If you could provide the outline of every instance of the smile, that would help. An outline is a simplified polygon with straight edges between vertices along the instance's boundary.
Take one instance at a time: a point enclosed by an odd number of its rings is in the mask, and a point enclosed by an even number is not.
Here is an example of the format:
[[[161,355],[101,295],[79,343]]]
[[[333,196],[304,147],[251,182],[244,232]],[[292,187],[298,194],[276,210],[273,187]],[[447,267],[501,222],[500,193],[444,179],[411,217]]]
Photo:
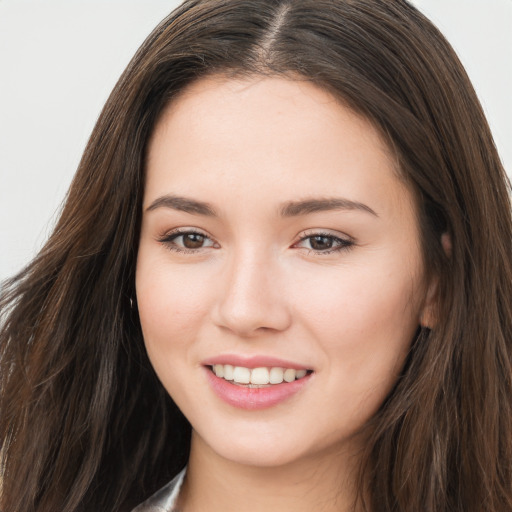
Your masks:
[[[218,377],[235,384],[249,386],[270,386],[284,383],[285,382],[289,383],[304,378],[311,370],[275,367],[266,367],[250,368],[239,366],[235,366],[227,364],[215,364],[210,367],[212,372]]]
[[[302,368],[298,369],[281,366],[260,366],[252,367],[223,364],[213,362],[204,366],[206,379],[212,390],[221,400],[238,409],[253,410],[266,409],[287,401],[308,386],[314,376],[315,371]]]

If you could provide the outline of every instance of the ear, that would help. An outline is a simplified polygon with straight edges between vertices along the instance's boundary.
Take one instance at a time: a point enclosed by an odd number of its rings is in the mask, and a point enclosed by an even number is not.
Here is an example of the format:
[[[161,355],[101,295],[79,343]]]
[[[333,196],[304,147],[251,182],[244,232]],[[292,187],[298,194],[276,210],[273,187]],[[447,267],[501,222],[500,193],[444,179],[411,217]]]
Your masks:
[[[437,311],[438,305],[439,276],[433,276],[428,286],[424,304],[419,319],[421,327],[425,327],[431,329],[437,325],[438,317]],[[452,251],[452,244],[451,239],[448,233],[444,233],[441,237],[441,244],[446,255],[450,259]]]
[[[438,276],[433,276],[428,286],[423,307],[420,313],[419,323],[421,327],[432,329],[436,326],[437,322],[438,289],[439,281]]]

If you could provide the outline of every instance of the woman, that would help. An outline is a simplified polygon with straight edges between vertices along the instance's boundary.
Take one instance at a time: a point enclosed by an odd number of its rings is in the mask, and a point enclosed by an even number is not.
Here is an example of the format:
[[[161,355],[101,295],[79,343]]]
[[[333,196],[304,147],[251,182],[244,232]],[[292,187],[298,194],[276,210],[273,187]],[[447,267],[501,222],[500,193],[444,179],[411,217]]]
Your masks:
[[[511,460],[512,221],[507,182],[482,111],[464,71],[447,42],[425,18],[405,1],[343,0],[199,0],[186,2],[151,33],[114,89],[92,135],[53,235],[33,263],[9,284],[2,299],[0,436],[3,474],[2,511],[119,510],[241,510],[512,511]]]

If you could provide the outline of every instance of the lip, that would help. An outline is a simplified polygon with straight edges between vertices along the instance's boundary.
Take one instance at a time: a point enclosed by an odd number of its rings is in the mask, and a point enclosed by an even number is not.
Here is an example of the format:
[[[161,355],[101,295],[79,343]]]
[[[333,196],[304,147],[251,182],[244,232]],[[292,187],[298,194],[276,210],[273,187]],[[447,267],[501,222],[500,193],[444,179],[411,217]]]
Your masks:
[[[241,385],[232,384],[224,379],[218,377],[211,371],[210,366],[205,366],[204,368],[209,385],[217,396],[222,400],[228,404],[239,409],[250,410],[259,410],[269,408],[277,405],[285,401],[303,389],[309,383],[313,373],[309,374],[302,378],[294,381],[271,385],[267,387],[255,388],[251,388]],[[280,365],[265,365],[260,366],[282,366]],[[223,364],[232,364],[227,362]]]
[[[201,364],[205,366],[212,366],[218,364],[224,365],[228,364],[234,366],[238,366],[251,369],[263,367],[278,367],[287,369],[306,370],[312,370],[312,368],[295,362],[274,357],[261,355],[247,356],[243,356],[232,354],[226,354],[217,356],[204,360]]]

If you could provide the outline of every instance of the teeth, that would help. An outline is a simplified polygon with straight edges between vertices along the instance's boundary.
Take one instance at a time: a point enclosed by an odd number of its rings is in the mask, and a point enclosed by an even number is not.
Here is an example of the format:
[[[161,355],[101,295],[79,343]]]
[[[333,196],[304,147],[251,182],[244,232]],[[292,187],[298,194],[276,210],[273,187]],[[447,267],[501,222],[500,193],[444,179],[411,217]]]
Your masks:
[[[283,382],[283,376],[284,372],[282,368],[276,367],[275,368],[271,368],[270,373],[270,383],[273,384],[279,384]]]
[[[287,369],[284,371],[284,375],[283,377],[284,381],[288,382],[292,382],[295,380],[296,374],[296,370],[292,369]]]
[[[233,380],[233,376],[234,370],[233,366],[229,365],[224,365],[224,372],[223,378],[227,380]],[[223,365],[219,365],[217,366],[221,366]]]
[[[216,376],[222,378],[224,377],[224,366],[218,364],[213,366],[213,370]]]
[[[264,368],[256,368],[251,371],[251,376],[250,380],[251,384],[257,384],[262,385],[269,384],[269,378],[270,378],[268,369],[263,367]]]
[[[234,382],[242,384],[249,384],[251,379],[251,370],[247,368],[241,367],[235,367],[233,373],[233,378]]]
[[[307,375],[307,370],[286,369],[278,367],[262,367],[251,369],[237,366],[216,364],[211,368],[217,377],[240,384],[264,385],[275,384],[281,384],[283,381],[288,382],[292,382],[297,379],[301,379]]]

